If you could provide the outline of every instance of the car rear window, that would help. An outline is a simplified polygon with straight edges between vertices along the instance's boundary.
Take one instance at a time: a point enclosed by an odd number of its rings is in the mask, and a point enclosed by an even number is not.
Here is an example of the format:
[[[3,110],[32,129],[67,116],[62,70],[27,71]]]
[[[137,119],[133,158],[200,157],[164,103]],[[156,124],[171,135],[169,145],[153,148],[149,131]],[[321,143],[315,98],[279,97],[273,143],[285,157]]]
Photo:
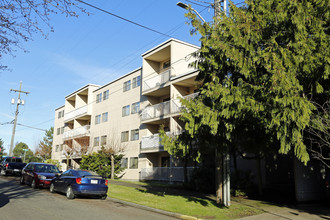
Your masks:
[[[75,171],[77,172],[79,176],[98,176],[98,174],[94,172],[82,170],[77,170],[79,171]]]
[[[35,167],[35,172],[53,173],[59,173],[59,169],[54,165],[44,164],[36,164]]]

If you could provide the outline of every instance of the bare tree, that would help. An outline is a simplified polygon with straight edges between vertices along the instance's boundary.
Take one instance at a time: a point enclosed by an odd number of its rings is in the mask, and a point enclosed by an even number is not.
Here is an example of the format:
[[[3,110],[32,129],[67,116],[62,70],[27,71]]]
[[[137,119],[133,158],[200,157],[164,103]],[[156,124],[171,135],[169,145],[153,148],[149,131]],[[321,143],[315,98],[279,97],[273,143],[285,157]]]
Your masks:
[[[307,133],[306,138],[309,142],[307,146],[312,158],[319,160],[323,164],[330,169],[330,119],[329,115],[330,111],[330,102],[328,101],[321,105],[316,103],[312,103],[317,107],[317,112],[313,116],[310,125],[306,130]]]
[[[121,138],[119,138],[119,136],[114,133],[116,132],[112,132],[107,141],[106,144],[102,145],[102,142],[101,145],[103,146],[102,151],[103,150],[105,154],[109,155],[109,156],[111,160],[111,179],[114,179],[115,169],[114,171],[115,165],[115,155],[117,155],[121,153],[123,153],[127,146],[127,142],[122,142]]]
[[[66,16],[78,17],[78,12],[87,12],[83,8],[78,5],[78,0],[32,0],[0,0],[0,23],[1,27],[0,32],[0,60],[4,54],[8,54],[13,55],[13,52],[18,48],[25,51],[21,45],[21,42],[31,41],[33,33],[41,33],[46,39],[48,31],[53,32],[53,28],[50,24],[50,16],[53,14],[63,14]],[[8,67],[0,63],[0,70],[4,70]],[[46,25],[46,29],[42,27]]]

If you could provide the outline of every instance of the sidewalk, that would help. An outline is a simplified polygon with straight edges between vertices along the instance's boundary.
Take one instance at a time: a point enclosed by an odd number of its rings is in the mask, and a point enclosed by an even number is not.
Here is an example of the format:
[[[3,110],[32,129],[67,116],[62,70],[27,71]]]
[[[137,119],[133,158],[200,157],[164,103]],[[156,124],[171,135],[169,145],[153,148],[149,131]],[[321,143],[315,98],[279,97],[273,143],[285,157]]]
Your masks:
[[[288,205],[286,206],[278,204],[267,205],[260,207],[253,206],[252,200],[242,199],[243,200],[231,201],[232,205],[233,204],[237,203],[255,208],[264,211],[264,213],[257,215],[245,217],[241,218],[241,220],[260,220],[267,219],[265,220],[290,219],[296,220],[305,219],[326,219],[330,220],[330,203],[326,204],[322,203],[312,203],[306,204]],[[120,203],[138,208],[147,210],[159,213],[180,219],[198,219],[195,217],[182,215],[178,213],[173,213],[149,207],[132,203],[119,200],[107,197],[114,202]],[[120,185],[142,189],[146,189],[146,187],[151,187],[128,182],[114,181],[109,180],[110,184]],[[160,189],[160,191],[164,191],[164,189],[156,186],[152,188],[155,190]],[[166,188],[166,190],[170,190],[174,192],[178,189]],[[215,199],[215,195],[206,195],[210,198]],[[182,193],[182,190],[179,191]]]

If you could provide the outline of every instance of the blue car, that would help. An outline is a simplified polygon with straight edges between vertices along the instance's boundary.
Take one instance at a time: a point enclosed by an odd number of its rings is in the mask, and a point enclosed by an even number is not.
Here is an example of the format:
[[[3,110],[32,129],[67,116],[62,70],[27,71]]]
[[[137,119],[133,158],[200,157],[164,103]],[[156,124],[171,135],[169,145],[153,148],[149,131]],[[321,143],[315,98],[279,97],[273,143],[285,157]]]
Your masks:
[[[65,193],[68,199],[73,199],[77,196],[96,196],[103,200],[107,198],[108,185],[108,181],[95,173],[91,171],[81,170],[76,170],[70,169],[58,175],[51,181],[50,188],[50,193],[56,192]]]

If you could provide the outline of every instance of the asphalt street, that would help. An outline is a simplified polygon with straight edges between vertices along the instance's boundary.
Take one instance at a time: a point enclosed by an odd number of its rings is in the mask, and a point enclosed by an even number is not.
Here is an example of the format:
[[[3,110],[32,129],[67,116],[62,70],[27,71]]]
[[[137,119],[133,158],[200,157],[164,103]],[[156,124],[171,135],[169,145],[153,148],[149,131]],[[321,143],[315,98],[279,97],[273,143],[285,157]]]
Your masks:
[[[117,202],[112,201],[108,199],[103,201],[98,199],[84,198],[77,198],[73,200],[68,200],[65,195],[54,193],[55,194],[50,193],[48,189],[33,189],[27,185],[19,185],[19,177],[4,176],[0,176],[0,219],[8,220],[35,219],[45,219],[49,220],[58,219],[91,219],[95,220],[112,219],[139,219],[143,220],[154,219],[176,219],[168,216],[134,207]]]

